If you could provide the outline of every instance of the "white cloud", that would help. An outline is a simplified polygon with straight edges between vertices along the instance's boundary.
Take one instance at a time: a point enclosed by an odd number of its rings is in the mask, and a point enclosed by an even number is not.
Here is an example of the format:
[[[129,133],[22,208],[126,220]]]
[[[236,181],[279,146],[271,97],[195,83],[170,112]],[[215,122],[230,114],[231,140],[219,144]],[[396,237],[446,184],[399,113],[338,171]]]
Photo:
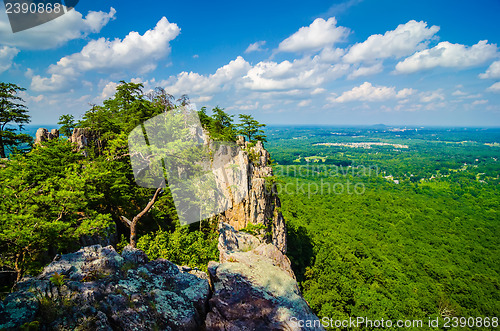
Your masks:
[[[298,106],[301,107],[305,107],[309,105],[311,105],[309,104],[313,101],[310,99],[306,100],[303,100],[298,103]]]
[[[493,92],[500,93],[500,82],[497,82],[490,86],[487,90]]]
[[[370,82],[366,82],[361,85],[352,89],[352,90],[344,92],[341,96],[337,97],[334,95],[327,100],[337,103],[341,103],[355,101],[367,101],[374,102],[400,98],[404,98],[414,93],[414,89],[403,89],[397,92],[396,91],[395,87],[377,86],[373,86]]]
[[[115,19],[116,10],[111,6],[109,13],[101,12],[89,11],[84,19],[82,14],[74,9],[59,17],[46,23],[33,28],[15,33],[12,32],[6,13],[1,10],[0,17],[0,44],[17,47],[23,49],[34,49],[36,50],[54,48],[63,44],[70,40],[83,38],[92,33],[98,33],[111,20]]]
[[[17,48],[13,47],[4,46],[0,46],[0,73],[1,73],[9,69],[12,65],[14,57],[20,52]]]
[[[323,93],[327,90],[323,88],[315,88],[311,93],[311,95],[315,95]]]
[[[203,103],[211,101],[213,98],[213,96],[202,96],[200,97],[199,97],[192,99],[193,102],[198,103]]]
[[[479,75],[480,78],[485,79],[490,78],[495,79],[500,78],[500,61],[496,61],[492,63],[486,71],[486,72]]]
[[[257,102],[249,104],[238,106],[235,107],[241,111],[255,110],[256,109],[259,107],[259,103],[257,100]]]
[[[255,52],[256,51],[263,51],[262,46],[264,46],[266,43],[266,41],[257,41],[257,42],[250,44],[245,51],[245,53]]]
[[[437,100],[441,100],[441,101],[445,99],[445,97],[440,89],[436,91],[428,92],[424,92],[420,94],[420,101],[426,103],[428,103]]]
[[[170,23],[164,16],[157,24],[155,28],[147,31],[142,35],[136,32],[131,32],[122,40],[118,39],[110,40],[103,38],[90,41],[80,52],[61,58],[56,65],[51,65],[48,70],[50,77],[33,76],[31,86],[36,91],[59,91],[65,89],[69,83],[77,78],[81,73],[94,70],[107,72],[128,71],[143,73],[156,69],[157,61],[167,56],[170,52],[169,42],[179,34],[180,30],[176,24]]]
[[[472,103],[472,105],[482,105],[488,103],[488,100],[484,99],[480,99],[482,100],[477,100]]]
[[[452,95],[455,96],[459,96],[459,97],[467,95],[468,94],[460,90],[457,90],[453,92]]]
[[[451,68],[465,68],[479,65],[497,56],[497,48],[496,44],[489,44],[485,39],[470,47],[460,44],[454,44],[447,42],[441,42],[435,47],[418,52],[400,62],[396,66],[396,71],[403,73],[412,73],[422,70],[431,69],[439,66]]]
[[[99,86],[103,89],[102,90],[101,94],[97,97],[93,99],[94,104],[99,104],[103,101],[112,97],[116,92],[116,88],[118,85],[118,83],[107,81],[102,80],[99,82]]]
[[[411,88],[405,88],[397,92],[396,98],[401,99],[406,98],[416,93],[416,90]]]
[[[252,90],[259,91],[272,91],[320,87],[321,84],[338,78],[346,74],[350,66],[346,64],[339,63],[334,65],[327,63],[322,57],[322,53],[313,57],[306,57],[289,61],[283,61],[279,63],[272,61],[263,61],[258,63],[250,69],[244,79],[245,81],[244,86]]]
[[[190,94],[195,94],[207,97],[228,88],[244,75],[250,68],[250,64],[244,60],[240,55],[237,58],[226,65],[220,68],[213,74],[206,76],[191,72],[182,72],[176,76],[172,76],[167,80],[159,83],[164,87],[167,92],[173,95]]]
[[[349,52],[345,55],[344,60],[349,63],[353,63],[367,61],[373,61],[377,59],[391,58],[398,58],[409,55],[417,50],[426,47],[425,41],[431,38],[439,30],[438,26],[427,27],[427,23],[422,21],[418,22],[412,20],[407,23],[399,25],[395,30],[388,31],[383,35],[377,34],[370,36],[365,42],[356,44],[350,48]]]
[[[383,67],[381,63],[378,63],[371,66],[366,67],[364,66],[357,69],[350,74],[349,73],[348,79],[353,79],[358,77],[371,75],[379,73],[383,70]]]
[[[325,47],[330,46],[337,42],[343,41],[349,32],[349,29],[340,26],[336,26],[337,21],[334,16],[325,21],[324,19],[320,18],[315,19],[308,27],[302,27],[295,33],[283,41],[279,44],[278,51],[285,52],[297,52],[314,50],[318,50]]]

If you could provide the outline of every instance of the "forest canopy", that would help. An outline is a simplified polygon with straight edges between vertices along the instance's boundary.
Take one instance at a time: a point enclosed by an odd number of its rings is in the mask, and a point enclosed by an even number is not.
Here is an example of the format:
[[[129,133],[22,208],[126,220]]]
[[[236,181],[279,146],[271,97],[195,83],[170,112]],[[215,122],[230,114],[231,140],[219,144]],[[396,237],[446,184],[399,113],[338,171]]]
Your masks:
[[[195,266],[206,268],[207,261],[217,259],[216,238],[216,224],[207,221],[189,228],[180,226],[174,204],[169,190],[145,188],[136,185],[131,167],[127,136],[134,128],[152,117],[189,104],[189,99],[185,94],[177,99],[160,88],[144,94],[142,84],[120,82],[113,97],[104,101],[102,105],[93,105],[78,122],[70,114],[61,116],[59,123],[63,137],[33,145],[30,151],[13,153],[8,161],[0,165],[0,268],[14,271],[18,280],[25,274],[35,274],[58,253],[69,253],[85,242],[115,242],[122,237],[122,247],[129,237],[134,246],[139,239],[138,245],[153,256],[168,258],[177,263],[191,262]],[[244,127],[233,121],[233,116],[216,106],[209,115],[204,107],[199,112],[202,125],[214,140],[235,140],[237,135],[253,129],[247,123]],[[0,120],[21,124],[29,120],[27,108],[20,104],[15,92],[23,89],[12,84],[2,84]],[[82,154],[68,139],[74,128],[90,130],[93,138]],[[15,136],[10,128],[0,135],[4,142],[17,145],[23,136]],[[252,125],[262,127],[256,120]],[[254,138],[264,139],[262,135]]]

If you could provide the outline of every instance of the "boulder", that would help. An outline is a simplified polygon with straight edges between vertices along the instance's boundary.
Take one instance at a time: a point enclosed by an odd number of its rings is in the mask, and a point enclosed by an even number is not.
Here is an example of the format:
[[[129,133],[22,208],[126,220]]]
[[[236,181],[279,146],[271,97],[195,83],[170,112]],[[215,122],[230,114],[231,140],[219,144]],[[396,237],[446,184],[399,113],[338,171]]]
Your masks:
[[[0,304],[0,329],[16,329],[36,322],[43,329],[75,329],[76,327],[93,330],[147,330],[151,329],[172,330],[198,330],[203,327],[210,293],[208,276],[199,271],[194,274],[166,260],[149,261],[142,251],[127,246],[121,256],[111,246],[105,247],[97,245],[83,248],[77,252],[56,257],[52,263],[46,267],[38,277],[26,278],[16,285],[16,291],[8,295],[4,302]]]
[[[210,262],[208,268],[213,286],[213,294],[210,300],[210,310],[205,321],[207,330],[322,330],[321,327],[309,328],[299,326],[297,320],[308,320],[319,325],[319,320],[312,312],[307,303],[302,297],[288,259],[278,248],[271,244],[261,243],[250,235],[238,232],[228,225],[224,224],[220,228],[221,233],[219,239],[220,263]]]
[[[46,128],[39,128],[36,133],[35,136],[35,144],[40,144],[45,141],[46,141],[59,138],[59,132],[57,129],[53,129],[49,132]]]

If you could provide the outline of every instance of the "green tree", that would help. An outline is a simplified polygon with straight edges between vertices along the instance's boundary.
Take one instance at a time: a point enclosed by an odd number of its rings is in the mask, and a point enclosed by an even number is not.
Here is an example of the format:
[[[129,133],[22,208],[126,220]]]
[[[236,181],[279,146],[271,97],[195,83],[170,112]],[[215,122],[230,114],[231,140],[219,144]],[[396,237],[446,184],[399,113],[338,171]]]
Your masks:
[[[238,128],[237,133],[246,137],[248,141],[252,142],[259,141],[266,142],[266,135],[264,135],[265,131],[261,129],[267,125],[260,123],[256,120],[250,115],[241,114],[239,115],[240,123],[236,125]]]
[[[76,123],[75,123],[73,115],[67,114],[59,116],[59,121],[57,124],[61,125],[60,129],[59,129],[62,134],[69,138],[72,134],[73,130],[75,127]]]
[[[74,151],[72,145],[67,141],[53,140],[36,147],[29,153],[15,155],[0,172],[0,265],[16,271],[18,281],[26,272],[35,273],[48,260],[47,251],[67,252],[77,247],[79,238],[84,235],[108,235],[113,228],[111,216],[103,207],[106,203],[103,186],[110,186],[112,174],[99,168],[99,164],[84,159],[80,153]]]
[[[17,125],[19,132],[24,129],[23,124],[30,123],[30,117],[28,113],[27,107],[23,104],[24,100],[17,94],[25,89],[14,84],[1,82],[0,85],[0,158],[6,158],[6,148],[10,148],[18,146],[24,143],[29,143],[33,140],[28,134],[16,133],[16,128],[12,125]]]
[[[236,137],[236,132],[235,127],[233,123],[233,116],[226,113],[223,109],[217,106],[212,109],[212,116],[208,116],[206,113],[206,107],[202,107],[202,108],[198,113],[202,126],[208,131],[211,138],[216,141],[235,141]]]

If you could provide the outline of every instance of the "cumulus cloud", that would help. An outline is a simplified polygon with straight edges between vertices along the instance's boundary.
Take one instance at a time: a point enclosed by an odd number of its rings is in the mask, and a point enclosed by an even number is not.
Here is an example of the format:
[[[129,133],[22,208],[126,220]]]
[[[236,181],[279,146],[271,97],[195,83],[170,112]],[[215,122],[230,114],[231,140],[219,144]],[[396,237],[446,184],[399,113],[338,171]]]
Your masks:
[[[500,61],[496,61],[492,63],[486,71],[486,72],[479,75],[480,78],[484,79],[493,78],[491,79],[496,79],[500,78]]]
[[[482,100],[477,100],[472,103],[472,105],[482,105],[488,103],[488,100],[484,99],[480,99]]]
[[[322,88],[315,88],[311,93],[311,95],[315,95],[320,94],[326,92],[326,89]]]
[[[84,38],[91,33],[98,33],[111,20],[115,19],[116,10],[112,6],[108,13],[100,11],[99,12],[89,11],[85,18],[82,14],[74,9],[59,17],[46,23],[30,29],[15,33],[12,32],[7,16],[4,12],[0,13],[0,44],[17,47],[23,49],[33,49],[37,50],[54,48],[74,39]]]
[[[245,80],[244,86],[252,90],[259,91],[271,91],[310,88],[318,87],[325,82],[330,81],[345,75],[349,68],[349,65],[340,63],[333,65],[326,63],[319,54],[312,58],[308,57],[291,61],[283,61],[279,63],[272,61],[263,61],[258,63],[250,69],[244,78]]]
[[[102,90],[100,95],[93,99],[94,104],[98,104],[107,99],[111,98],[116,92],[116,88],[118,85],[118,83],[110,81],[106,81],[102,80],[98,84],[101,89]]]
[[[445,99],[445,97],[440,89],[436,91],[420,93],[420,101],[426,103],[433,102],[431,101],[441,100],[441,101]]]
[[[1,73],[9,69],[12,65],[14,57],[19,53],[19,51],[16,47],[1,46],[0,49],[0,73]]]
[[[302,27],[295,33],[283,41],[279,44],[278,51],[285,52],[297,52],[319,50],[324,47],[331,46],[335,43],[343,41],[349,32],[349,29],[340,26],[336,26],[337,22],[334,16],[325,21],[324,19],[320,18],[315,19],[308,27]]]
[[[373,86],[370,82],[365,82],[359,86],[354,87],[352,90],[344,92],[341,96],[337,97],[334,93],[328,100],[335,103],[341,103],[353,101],[382,101],[399,98],[403,98],[413,93],[413,89],[403,89],[396,93],[396,87],[378,86]]]
[[[204,101],[208,101],[212,94],[226,89],[235,84],[235,82],[243,76],[250,68],[250,64],[244,60],[240,55],[236,59],[231,61],[226,65],[220,68],[213,74],[207,76],[192,72],[182,72],[176,76],[172,76],[167,80],[159,83],[172,95],[188,94],[195,94],[205,97]]]
[[[438,26],[427,27],[427,23],[422,21],[419,22],[412,20],[407,23],[399,25],[395,30],[387,31],[384,35],[376,34],[369,37],[366,41],[356,44],[350,48],[349,52],[345,55],[344,60],[349,63],[353,63],[388,58],[398,58],[409,55],[416,51],[425,47],[427,40],[434,36],[439,30]]]
[[[266,41],[257,41],[257,42],[250,44],[245,51],[245,53],[255,52],[256,51],[263,51],[262,46],[264,46],[266,43]]]
[[[376,74],[382,72],[383,68],[382,63],[378,63],[371,66],[366,67],[366,66],[359,67],[359,68],[355,70],[350,74],[349,73],[348,79],[354,79],[358,77],[371,75]]]
[[[492,92],[499,93],[500,93],[500,82],[497,82],[490,86],[487,90]]]
[[[81,73],[89,71],[114,72],[118,70],[143,73],[156,69],[157,61],[167,56],[170,52],[169,42],[179,34],[180,28],[163,17],[152,30],[148,30],[141,36],[138,32],[131,32],[122,40],[118,39],[110,40],[103,38],[90,41],[80,52],[61,58],[55,65],[51,65],[48,70],[50,77],[33,76],[31,86],[36,91],[59,91],[67,88],[67,84],[78,77]]]
[[[454,44],[447,42],[442,42],[430,49],[420,51],[400,62],[396,66],[396,71],[402,73],[412,73],[422,70],[431,69],[436,67],[459,68],[466,68],[480,65],[489,60],[497,56],[497,48],[496,44],[488,44],[487,40],[483,40],[470,47],[460,44]]]
[[[453,96],[457,96],[459,97],[467,95],[468,94],[460,90],[457,90],[452,93]]]
[[[339,97],[333,96],[327,99],[330,101],[337,103],[342,103],[354,101],[368,101],[373,102],[404,98],[414,93],[414,90],[406,88],[396,92],[396,87],[377,86],[373,86],[370,82],[366,82],[361,85],[343,93]]]

